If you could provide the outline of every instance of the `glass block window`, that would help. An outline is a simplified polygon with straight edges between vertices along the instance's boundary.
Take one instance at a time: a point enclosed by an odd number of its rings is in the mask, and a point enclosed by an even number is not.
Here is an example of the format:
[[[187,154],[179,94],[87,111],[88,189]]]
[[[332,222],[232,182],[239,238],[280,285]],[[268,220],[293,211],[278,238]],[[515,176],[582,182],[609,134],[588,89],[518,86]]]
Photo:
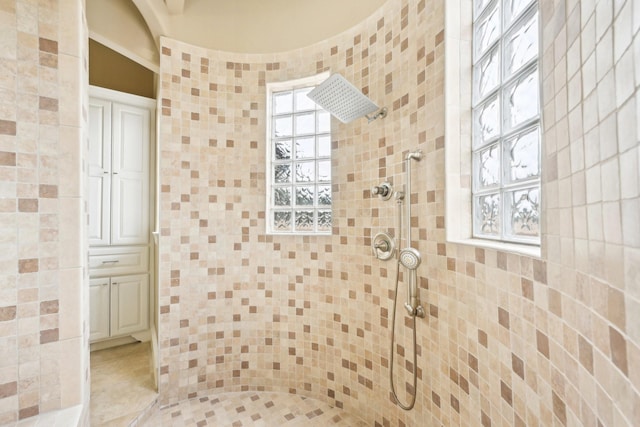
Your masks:
[[[268,101],[270,106],[268,137],[268,159],[267,232],[273,234],[330,234],[332,227],[331,154],[331,138],[330,115],[306,96],[322,79],[311,86],[297,87],[300,83],[286,90],[281,90],[282,83],[270,88]]]
[[[511,242],[540,245],[540,158],[541,152],[540,109],[538,1],[532,0],[474,0],[473,49],[473,124],[472,152],[473,198],[473,232],[475,237]]]

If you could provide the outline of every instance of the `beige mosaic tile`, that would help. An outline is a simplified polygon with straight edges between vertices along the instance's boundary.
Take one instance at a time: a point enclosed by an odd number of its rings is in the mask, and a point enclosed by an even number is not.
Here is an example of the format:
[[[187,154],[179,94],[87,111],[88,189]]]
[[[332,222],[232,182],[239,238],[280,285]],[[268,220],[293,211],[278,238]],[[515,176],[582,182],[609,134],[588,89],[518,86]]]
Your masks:
[[[143,425],[149,427],[162,425],[175,427],[224,425],[236,427],[247,426],[254,427],[262,426],[267,427],[294,426],[323,427],[327,426],[364,427],[368,425],[365,421],[336,408],[330,407],[326,403],[294,394],[267,392],[234,392],[229,393],[211,394],[201,397],[192,399],[162,408]]]
[[[3,356],[0,365],[0,424],[15,424],[24,419],[35,425],[40,414],[79,405],[86,396],[88,343],[82,339],[85,317],[79,315],[83,304],[82,263],[79,256],[68,264],[65,254],[79,254],[81,250],[83,185],[80,173],[84,157],[81,130],[86,120],[82,119],[82,68],[65,69],[64,79],[58,71],[59,16],[82,16],[82,1],[53,2],[4,1],[0,7],[1,70],[0,133],[0,196],[3,200],[0,210],[0,290],[0,337],[3,341]],[[65,173],[67,158],[61,157],[62,146],[67,153],[72,152],[78,172],[74,183],[59,178]],[[69,79],[76,82],[75,98],[60,97],[61,89]],[[65,53],[80,63],[83,52],[77,45]],[[64,30],[86,35],[83,21]],[[54,416],[42,416],[43,423],[58,419]],[[65,287],[60,287],[60,275],[65,279]],[[68,127],[61,131],[61,118]],[[60,274],[61,264],[69,268]]]

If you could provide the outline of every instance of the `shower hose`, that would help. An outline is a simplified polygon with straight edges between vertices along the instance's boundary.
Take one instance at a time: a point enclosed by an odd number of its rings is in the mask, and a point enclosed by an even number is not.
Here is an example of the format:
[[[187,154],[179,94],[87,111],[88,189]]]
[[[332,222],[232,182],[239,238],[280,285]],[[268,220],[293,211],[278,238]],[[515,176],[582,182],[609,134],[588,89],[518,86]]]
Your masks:
[[[399,282],[400,263],[400,256],[397,260],[395,283],[395,288],[392,315],[392,325],[390,351],[390,385],[393,396],[398,406],[404,410],[411,410],[415,405],[417,390],[417,370],[416,317],[415,312],[412,316],[413,348],[413,392],[410,402],[406,405],[402,403],[398,397],[395,389],[393,376],[394,368],[394,352],[396,314]],[[411,281],[412,279],[417,281],[417,270],[412,270],[407,268],[407,280]],[[399,213],[398,218],[398,235],[401,235],[401,227],[402,225],[401,216]],[[402,205],[401,200],[398,200],[398,212],[400,213],[402,209]]]

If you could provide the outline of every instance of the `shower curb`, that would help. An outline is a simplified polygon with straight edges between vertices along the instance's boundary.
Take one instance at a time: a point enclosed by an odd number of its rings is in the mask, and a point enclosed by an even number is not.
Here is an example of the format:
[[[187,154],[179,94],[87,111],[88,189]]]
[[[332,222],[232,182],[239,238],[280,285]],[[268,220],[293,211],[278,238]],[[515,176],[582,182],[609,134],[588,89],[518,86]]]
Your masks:
[[[154,412],[158,407],[158,395],[154,400],[147,405],[138,416],[129,423],[129,427],[139,427],[143,426],[146,421],[150,419]]]

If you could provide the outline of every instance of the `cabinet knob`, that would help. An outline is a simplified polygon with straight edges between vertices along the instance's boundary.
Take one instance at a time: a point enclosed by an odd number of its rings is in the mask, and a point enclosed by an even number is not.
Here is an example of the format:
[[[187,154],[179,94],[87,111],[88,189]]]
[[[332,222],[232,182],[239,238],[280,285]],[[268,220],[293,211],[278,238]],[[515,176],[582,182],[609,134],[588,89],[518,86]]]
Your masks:
[[[119,262],[119,260],[106,260],[101,262],[103,263],[101,264],[114,264]]]
[[[118,285],[118,282],[112,282],[113,287],[114,286]]]

